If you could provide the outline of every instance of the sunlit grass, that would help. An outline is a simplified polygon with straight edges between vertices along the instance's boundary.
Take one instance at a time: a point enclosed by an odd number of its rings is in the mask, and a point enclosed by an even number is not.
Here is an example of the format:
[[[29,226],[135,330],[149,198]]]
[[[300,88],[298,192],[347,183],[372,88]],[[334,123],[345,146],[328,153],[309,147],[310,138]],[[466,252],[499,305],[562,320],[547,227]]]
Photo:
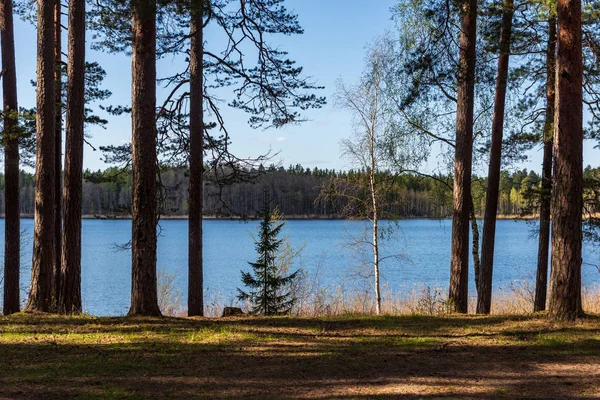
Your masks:
[[[122,318],[64,317],[23,313],[0,319],[0,356],[3,361],[3,371],[0,375],[0,397],[19,398],[264,398],[360,398],[370,396],[394,397],[398,394],[417,396],[509,397],[558,394],[564,397],[573,394],[593,397],[600,387],[597,365],[600,361],[600,318],[594,316],[571,323],[553,323],[543,315],[482,316],[442,315],[379,316],[346,314],[338,316],[317,317],[157,318]],[[567,385],[550,372],[559,367],[567,371],[558,376],[569,376]]]

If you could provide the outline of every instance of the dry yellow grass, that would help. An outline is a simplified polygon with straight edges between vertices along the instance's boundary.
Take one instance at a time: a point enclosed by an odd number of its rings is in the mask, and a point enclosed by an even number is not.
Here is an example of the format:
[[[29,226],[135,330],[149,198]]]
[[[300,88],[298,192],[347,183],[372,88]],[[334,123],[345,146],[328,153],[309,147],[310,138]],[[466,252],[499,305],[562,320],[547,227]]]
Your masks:
[[[347,291],[343,286],[319,287],[312,290],[308,284],[309,290],[299,293],[299,302],[292,314],[297,317],[328,317],[352,314],[367,315],[375,313],[375,304],[371,291]],[[387,315],[444,315],[453,312],[451,305],[447,302],[448,296],[445,288],[420,285],[410,287],[404,287],[399,290],[392,290],[387,286],[383,286],[382,297],[382,314]],[[518,280],[505,289],[494,291],[492,305],[492,315],[533,315],[534,288],[532,283],[526,280]],[[583,305],[585,312],[593,314],[600,314],[600,286],[591,286],[583,289],[582,294]],[[223,307],[233,305],[234,299],[225,299],[219,295],[211,294],[206,302],[207,316],[215,317],[221,316]],[[476,306],[476,298],[471,297],[469,301],[469,310],[474,313]],[[176,315],[186,316],[185,310],[181,309]],[[246,309],[250,308],[246,305],[242,305]]]

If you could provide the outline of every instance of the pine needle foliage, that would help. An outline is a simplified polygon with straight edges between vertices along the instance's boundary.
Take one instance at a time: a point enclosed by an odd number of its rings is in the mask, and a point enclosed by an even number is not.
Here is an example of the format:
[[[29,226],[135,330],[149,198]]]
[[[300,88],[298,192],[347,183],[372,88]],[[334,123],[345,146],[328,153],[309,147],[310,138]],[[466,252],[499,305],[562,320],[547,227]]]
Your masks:
[[[289,275],[284,276],[276,261],[278,251],[284,240],[278,238],[285,224],[282,219],[277,209],[271,210],[270,193],[265,189],[263,206],[259,214],[261,221],[258,231],[258,235],[255,239],[255,246],[258,258],[256,262],[249,262],[254,273],[241,271],[243,284],[248,288],[244,291],[238,288],[238,299],[242,301],[249,301],[251,305],[250,313],[262,315],[282,315],[289,314],[296,300],[291,292],[290,287],[298,275],[298,270]]]

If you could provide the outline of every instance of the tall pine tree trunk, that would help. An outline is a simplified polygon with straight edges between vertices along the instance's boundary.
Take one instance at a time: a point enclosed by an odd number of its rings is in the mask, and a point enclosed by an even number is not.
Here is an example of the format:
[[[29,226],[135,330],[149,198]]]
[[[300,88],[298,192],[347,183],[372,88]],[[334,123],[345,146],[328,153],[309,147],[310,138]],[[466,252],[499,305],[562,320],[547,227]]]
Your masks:
[[[54,15],[55,30],[54,35],[55,73],[56,89],[55,96],[56,100],[55,125],[55,163],[54,170],[56,175],[54,184],[55,208],[55,259],[52,276],[53,301],[58,305],[58,298],[60,291],[61,249],[62,223],[62,11],[61,0],[55,0]]]
[[[81,292],[81,254],[82,192],[83,186],[82,182],[84,137],[84,120],[85,60],[85,0],[70,0],[69,7],[68,53],[69,57],[67,72],[68,79],[67,89],[66,141],[64,183],[64,221],[62,247],[62,261],[60,278],[59,312],[64,313],[78,313],[82,311]]]
[[[552,176],[553,146],[555,105],[556,61],[556,16],[551,16],[548,21],[548,42],[546,58],[546,71],[547,75],[546,86],[546,112],[543,136],[543,156],[540,207],[539,241],[534,307],[534,312],[546,310],[548,272],[549,250],[550,240]]]
[[[4,126],[4,135],[5,211],[5,243],[4,266],[4,290],[3,313],[7,315],[20,311],[19,281],[20,265],[20,205],[19,170],[18,113],[16,71],[14,40],[13,7],[13,0],[0,0],[0,34],[2,57],[2,69],[4,73],[2,78],[3,92]]]
[[[33,311],[50,311],[52,304],[52,276],[55,259],[55,211],[56,207],[54,194],[55,186],[55,115],[56,103],[55,92],[54,23],[54,0],[38,0],[37,72],[36,70],[37,85],[36,102],[37,106],[36,121],[36,156],[34,233],[33,254],[30,291],[26,310]]]
[[[503,6],[503,14],[500,41],[500,53],[498,61],[498,72],[496,82],[496,90],[494,102],[494,112],[492,126],[492,139],[490,153],[490,159],[482,241],[482,258],[481,267],[477,290],[477,314],[489,314],[491,310],[493,268],[496,225],[501,167],[501,157],[506,95],[512,26],[514,10],[513,0],[505,0]]]
[[[132,292],[129,315],[160,315],[157,297],[157,284],[156,261],[157,242],[156,229],[157,194],[156,187],[157,159],[156,146],[157,142],[156,111],[156,1],[138,0],[132,4],[132,171],[133,178],[132,199]]]
[[[557,6],[558,24],[557,47],[557,71],[554,151],[555,155],[552,200],[552,262],[549,313],[555,319],[573,320],[582,314],[581,299],[582,225],[583,189],[583,162],[582,101],[582,51],[581,0],[558,0]]]
[[[189,194],[189,257],[188,316],[203,316],[203,231],[202,227],[204,170],[203,159],[203,44],[203,0],[197,0],[192,5],[191,18],[190,81],[190,148],[189,161],[190,165]]]
[[[480,236],[479,231],[475,209],[473,199],[471,194],[470,203],[470,217],[471,223],[472,245],[471,251],[473,258],[474,270],[476,287],[478,288],[480,284],[481,267],[481,263],[479,251]]]
[[[451,269],[449,299],[453,304],[456,312],[464,313],[468,312],[468,285],[470,209],[473,133],[474,86],[476,55],[476,34],[477,0],[464,0],[461,6],[462,19],[459,45],[460,49],[458,79],[456,137],[454,169],[453,212],[451,258]]]

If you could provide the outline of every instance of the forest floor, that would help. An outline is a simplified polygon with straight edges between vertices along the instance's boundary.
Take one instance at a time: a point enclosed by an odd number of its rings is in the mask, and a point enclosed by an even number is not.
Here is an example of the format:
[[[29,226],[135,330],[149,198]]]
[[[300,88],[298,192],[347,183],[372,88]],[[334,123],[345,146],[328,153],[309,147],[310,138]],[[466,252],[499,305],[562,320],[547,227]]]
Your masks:
[[[538,397],[543,398],[600,398],[600,317],[592,316],[572,324],[552,323],[543,317],[493,316],[447,316],[441,317],[419,316],[354,316],[323,318],[270,318],[244,317],[212,319],[174,318],[120,318],[60,317],[34,314],[19,314],[0,318],[0,398],[127,398],[136,399],[159,398],[337,399]]]

